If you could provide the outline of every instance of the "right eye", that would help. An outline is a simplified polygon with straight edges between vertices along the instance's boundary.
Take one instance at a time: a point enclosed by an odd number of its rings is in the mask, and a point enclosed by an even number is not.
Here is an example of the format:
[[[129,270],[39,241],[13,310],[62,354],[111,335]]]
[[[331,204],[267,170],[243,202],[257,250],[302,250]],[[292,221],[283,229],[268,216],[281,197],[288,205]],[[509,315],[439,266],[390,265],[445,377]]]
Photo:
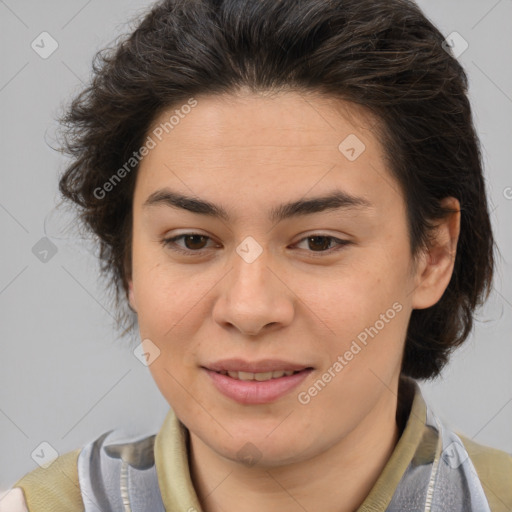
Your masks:
[[[203,246],[206,240],[211,240],[211,238],[205,235],[198,233],[185,233],[180,235],[162,240],[162,244],[167,248],[180,253],[190,255],[202,254],[205,249],[197,246]],[[184,248],[176,243],[177,241],[183,239],[186,248]]]

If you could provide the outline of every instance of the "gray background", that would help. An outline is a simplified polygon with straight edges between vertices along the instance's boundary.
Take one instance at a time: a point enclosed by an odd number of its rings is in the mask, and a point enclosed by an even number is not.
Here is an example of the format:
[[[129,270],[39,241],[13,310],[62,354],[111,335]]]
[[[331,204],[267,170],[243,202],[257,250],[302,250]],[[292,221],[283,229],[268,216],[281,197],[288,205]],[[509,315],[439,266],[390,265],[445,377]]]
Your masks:
[[[134,342],[116,340],[112,314],[98,277],[94,250],[75,236],[62,236],[67,217],[54,210],[58,201],[57,178],[67,162],[49,146],[55,146],[56,115],[89,78],[92,55],[128,29],[124,23],[150,4],[148,0],[47,0],[0,0],[0,32],[2,51],[0,77],[1,155],[0,222],[2,237],[0,276],[0,333],[3,345],[0,360],[0,491],[8,488],[22,475],[38,466],[30,454],[45,440],[61,454],[77,448],[109,429],[130,424],[137,431],[157,431],[169,409],[147,370],[132,353]],[[463,348],[456,352],[449,366],[435,383],[421,384],[427,399],[444,420],[478,442],[512,452],[512,344],[509,337],[512,330],[512,233],[510,220],[512,213],[512,129],[511,0],[422,0],[420,6],[446,36],[456,30],[470,45],[459,58],[468,72],[477,128],[482,141],[494,227],[501,254],[493,293],[485,308],[479,314],[474,332]],[[51,56],[44,60],[30,46],[43,30],[49,32],[60,46]],[[46,234],[56,246],[58,252],[45,263],[37,258],[31,249]]]

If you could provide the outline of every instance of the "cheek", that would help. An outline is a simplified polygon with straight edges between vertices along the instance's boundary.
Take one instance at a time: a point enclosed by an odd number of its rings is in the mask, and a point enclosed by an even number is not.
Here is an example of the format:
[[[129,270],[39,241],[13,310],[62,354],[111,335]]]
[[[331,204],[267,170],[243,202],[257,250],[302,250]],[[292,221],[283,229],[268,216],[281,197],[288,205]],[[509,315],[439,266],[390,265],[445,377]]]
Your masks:
[[[328,351],[329,364],[334,364],[338,356],[342,356],[344,366],[343,370],[344,378],[338,380],[353,379],[355,383],[367,378],[370,370],[382,375],[384,380],[388,379],[395,370],[400,361],[410,313],[410,298],[408,294],[409,278],[404,270],[408,268],[408,261],[396,253],[393,258],[375,254],[374,257],[362,258],[346,272],[340,273],[336,281],[325,283],[310,294],[310,300],[315,313],[330,327],[332,336],[327,337],[332,341],[326,345],[326,340],[320,340],[318,348]]]
[[[359,422],[374,407],[382,393],[386,394],[399,373],[405,335],[408,323],[408,310],[402,303],[399,296],[391,288],[384,292],[384,287],[376,287],[377,279],[360,280],[345,280],[346,287],[344,293],[334,289],[332,296],[335,300],[328,301],[326,295],[322,302],[317,298],[317,305],[322,304],[322,310],[319,314],[334,333],[316,340],[316,353],[324,353],[323,364],[316,375],[316,379],[300,389],[300,404],[307,404],[302,411],[312,418],[318,418],[320,423],[325,420],[325,410],[334,424],[343,425],[348,429]],[[351,411],[348,419],[347,411]],[[333,408],[332,403],[338,404]]]
[[[138,322],[141,329],[141,335],[162,339],[180,320],[185,315],[186,311],[191,309],[193,302],[193,289],[190,285],[190,281],[183,274],[172,269],[167,268],[166,264],[158,261],[149,254],[145,254],[142,258],[134,257],[133,281],[135,298],[137,305]]]
[[[377,255],[373,258],[362,255],[358,262],[338,272],[334,271],[322,281],[316,280],[310,282],[306,293],[309,297],[310,304],[339,329],[346,331],[358,327],[362,329],[374,323],[398,300],[402,305],[407,295],[408,278],[403,270],[406,266],[406,262],[396,259],[394,264],[386,264],[385,257]]]

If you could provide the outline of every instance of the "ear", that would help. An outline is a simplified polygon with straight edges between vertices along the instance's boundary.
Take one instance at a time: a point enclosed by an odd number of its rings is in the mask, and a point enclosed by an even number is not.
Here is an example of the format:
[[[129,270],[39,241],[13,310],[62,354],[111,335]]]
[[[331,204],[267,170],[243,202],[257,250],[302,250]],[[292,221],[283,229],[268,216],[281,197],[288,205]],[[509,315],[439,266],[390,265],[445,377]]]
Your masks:
[[[132,309],[136,312],[137,312],[135,297],[133,289],[133,282],[130,278],[128,281],[128,297],[129,303]]]
[[[429,246],[419,256],[415,270],[415,286],[412,296],[412,303],[413,309],[423,309],[434,305],[440,300],[450,281],[453,271],[460,228],[460,202],[452,196],[441,200],[441,207],[453,209],[454,211],[438,222],[432,234]]]

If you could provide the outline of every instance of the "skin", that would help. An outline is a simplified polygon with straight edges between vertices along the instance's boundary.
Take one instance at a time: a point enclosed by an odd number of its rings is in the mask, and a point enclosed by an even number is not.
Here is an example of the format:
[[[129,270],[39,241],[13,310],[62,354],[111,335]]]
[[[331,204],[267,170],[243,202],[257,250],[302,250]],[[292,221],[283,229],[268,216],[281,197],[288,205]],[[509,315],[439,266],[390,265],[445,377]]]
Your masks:
[[[141,339],[150,339],[161,352],[149,367],[159,389],[191,434],[190,464],[192,480],[205,512],[306,510],[353,511],[365,500],[400,437],[395,418],[401,359],[408,321],[413,308],[426,308],[439,301],[452,273],[460,220],[458,212],[439,224],[431,247],[412,257],[408,235],[405,203],[399,187],[384,163],[384,151],[374,133],[375,120],[360,106],[324,97],[287,92],[268,96],[241,91],[235,95],[197,97],[198,105],[143,158],[138,172],[133,201],[132,273],[129,280],[129,300],[138,317]],[[227,357],[238,357],[252,361],[274,357],[315,367],[301,386],[270,404],[242,405],[217,392],[201,365]],[[286,202],[323,195],[335,189],[366,199],[371,206],[319,212],[274,223],[267,218],[271,208]],[[306,406],[298,402],[298,393],[311,387],[350,346],[360,333],[374,324],[397,302],[402,308]],[[198,197],[224,207],[231,217],[227,222],[161,204],[143,206],[150,195],[166,187],[183,194]],[[349,161],[337,147],[349,134],[355,134],[367,147],[355,161]],[[249,264],[235,250],[250,235],[261,246],[262,254]],[[190,232],[211,237],[188,244],[183,237],[174,243],[190,254],[176,252],[162,240]],[[245,465],[236,454],[248,441],[258,449],[258,461],[252,466]],[[314,235],[349,241],[349,245],[310,243],[306,237]],[[169,118],[174,107],[156,119],[153,128]],[[458,201],[447,197],[445,204],[458,209]],[[200,257],[192,253],[204,249]]]

